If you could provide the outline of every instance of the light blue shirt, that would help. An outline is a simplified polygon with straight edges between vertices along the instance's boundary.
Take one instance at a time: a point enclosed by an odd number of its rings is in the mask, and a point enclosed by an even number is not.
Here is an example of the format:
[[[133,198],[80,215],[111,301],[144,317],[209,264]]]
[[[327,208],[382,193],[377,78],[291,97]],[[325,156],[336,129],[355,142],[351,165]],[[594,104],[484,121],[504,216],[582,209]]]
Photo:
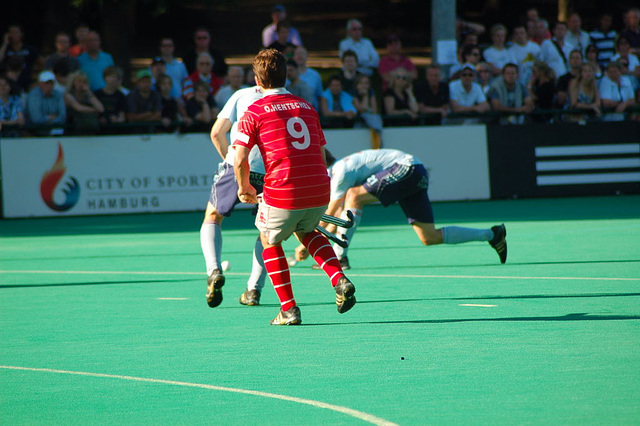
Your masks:
[[[65,124],[66,120],[66,109],[63,96],[60,92],[54,90],[51,95],[45,97],[40,87],[36,87],[30,91],[27,98],[27,104],[28,116],[31,123],[38,124]],[[49,115],[57,115],[56,119],[50,121],[48,118]]]
[[[312,88],[314,96],[314,100],[313,105],[316,110],[318,109],[318,98],[322,95],[323,89],[322,80],[320,74],[315,70],[311,68],[307,68],[305,72],[299,74],[299,78],[306,83]]]
[[[171,98],[180,98],[182,94],[182,82],[188,77],[188,73],[186,68],[183,62],[173,59],[173,61],[165,64],[165,73],[171,77],[173,83],[171,91]]]
[[[358,58],[358,71],[363,74],[368,75],[372,75],[373,69],[377,69],[379,62],[379,56],[371,40],[367,38],[361,38],[360,40],[356,41],[349,37],[342,40],[339,44],[339,56],[342,57],[343,53],[348,50],[351,50],[355,52]]]
[[[379,149],[375,150],[364,150],[347,156],[339,160],[328,170],[331,177],[331,200],[338,200],[343,197],[349,188],[364,184],[369,177],[381,171],[389,168],[397,164],[411,165],[422,164],[419,160],[411,155],[401,151],[393,149]]]
[[[103,75],[103,72],[107,67],[115,65],[112,56],[106,52],[100,51],[95,60],[86,52],[78,56],[78,60],[81,68],[88,76],[90,89],[94,92],[105,87],[106,85]]]

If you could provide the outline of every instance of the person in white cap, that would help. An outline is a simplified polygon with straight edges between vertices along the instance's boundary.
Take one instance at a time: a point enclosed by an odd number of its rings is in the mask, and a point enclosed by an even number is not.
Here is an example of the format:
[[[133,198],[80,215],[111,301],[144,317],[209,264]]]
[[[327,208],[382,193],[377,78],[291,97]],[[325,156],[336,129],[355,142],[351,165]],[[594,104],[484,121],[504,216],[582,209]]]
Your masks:
[[[67,116],[65,105],[62,93],[54,90],[55,76],[51,71],[44,71],[39,74],[37,86],[29,92],[27,99],[27,108],[29,121],[33,124],[52,124],[65,125]]]

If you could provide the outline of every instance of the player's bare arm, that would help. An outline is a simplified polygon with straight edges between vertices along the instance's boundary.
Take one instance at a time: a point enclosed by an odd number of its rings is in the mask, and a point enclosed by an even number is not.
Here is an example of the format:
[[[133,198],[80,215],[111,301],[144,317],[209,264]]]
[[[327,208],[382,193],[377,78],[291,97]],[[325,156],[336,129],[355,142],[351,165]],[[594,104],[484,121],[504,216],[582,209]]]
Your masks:
[[[211,139],[216,149],[224,160],[226,156],[229,148],[229,142],[227,138],[227,133],[231,130],[232,124],[230,120],[226,118],[217,118],[212,127],[210,134]]]
[[[236,149],[236,154],[234,164],[234,172],[238,185],[238,197],[242,203],[246,203],[257,204],[258,202],[256,189],[250,184],[249,178],[250,168],[248,159],[249,151],[246,147],[242,146],[236,144],[234,149]]]

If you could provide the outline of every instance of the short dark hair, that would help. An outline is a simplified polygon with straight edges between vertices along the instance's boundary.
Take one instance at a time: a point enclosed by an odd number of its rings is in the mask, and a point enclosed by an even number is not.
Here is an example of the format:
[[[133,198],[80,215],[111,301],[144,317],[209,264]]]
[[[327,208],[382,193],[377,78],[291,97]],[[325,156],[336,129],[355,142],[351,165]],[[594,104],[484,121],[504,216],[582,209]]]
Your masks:
[[[299,68],[298,63],[291,59],[288,59],[286,63],[287,66],[291,66],[297,69]]]
[[[284,56],[275,49],[264,49],[258,53],[254,59],[253,64],[253,70],[262,87],[266,89],[284,87],[286,80],[286,60]]]
[[[349,49],[342,53],[341,60],[344,61],[346,57],[353,57],[357,60],[355,61],[358,62],[358,57],[356,53],[352,50]]]
[[[517,65],[513,63],[508,63],[504,65],[502,69],[501,74],[504,74],[506,70],[506,69],[510,68],[514,68],[518,73],[519,70]]]
[[[340,75],[333,75],[331,76],[330,76],[327,82],[327,86],[329,86],[333,81],[337,81],[341,83],[342,86],[342,79]]]
[[[279,21],[276,25],[276,31],[280,31],[283,28],[291,28],[291,25],[288,20],[281,20],[283,21]]]

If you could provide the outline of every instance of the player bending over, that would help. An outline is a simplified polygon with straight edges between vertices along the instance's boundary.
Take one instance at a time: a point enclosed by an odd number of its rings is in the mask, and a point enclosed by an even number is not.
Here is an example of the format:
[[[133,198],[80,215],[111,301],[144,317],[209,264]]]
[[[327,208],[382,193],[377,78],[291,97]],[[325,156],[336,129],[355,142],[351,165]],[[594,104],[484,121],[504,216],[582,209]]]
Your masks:
[[[345,157],[331,165],[329,170],[331,177],[331,199],[326,214],[336,215],[344,203],[343,217],[346,217],[346,212],[351,211],[354,218],[354,225],[349,229],[339,228],[337,233],[345,235],[350,245],[356,229],[362,218],[362,210],[365,205],[379,201],[385,207],[397,201],[423,245],[456,244],[474,241],[487,241],[498,253],[501,263],[505,263],[507,258],[506,228],[504,224],[494,226],[490,229],[480,229],[451,226],[436,229],[431,205],[428,195],[428,174],[423,164],[416,157],[395,149],[381,149],[379,150],[364,150]],[[334,249],[344,269],[350,269],[347,253],[349,249],[334,245]],[[296,259],[300,261],[306,259],[308,251],[300,245],[296,250]]]
[[[274,49],[260,51],[252,63],[256,82],[263,94],[263,98],[255,102],[249,107],[239,123],[238,134],[233,146],[236,150],[234,169],[238,184],[238,197],[242,202],[259,203],[256,223],[264,249],[263,254],[264,265],[280,300],[281,310],[271,322],[272,325],[293,325],[301,323],[301,314],[293,295],[289,266],[280,243],[294,234],[305,247],[329,277],[335,290],[338,313],[347,312],[356,303],[354,286],[346,277],[328,240],[315,229],[329,202],[330,184],[324,157],[324,147],[326,143],[317,114],[313,107],[301,98],[294,96],[284,89],[286,78],[286,60],[283,55]],[[254,145],[259,146],[266,169],[262,198],[258,199],[256,189],[250,182],[249,152]]]

